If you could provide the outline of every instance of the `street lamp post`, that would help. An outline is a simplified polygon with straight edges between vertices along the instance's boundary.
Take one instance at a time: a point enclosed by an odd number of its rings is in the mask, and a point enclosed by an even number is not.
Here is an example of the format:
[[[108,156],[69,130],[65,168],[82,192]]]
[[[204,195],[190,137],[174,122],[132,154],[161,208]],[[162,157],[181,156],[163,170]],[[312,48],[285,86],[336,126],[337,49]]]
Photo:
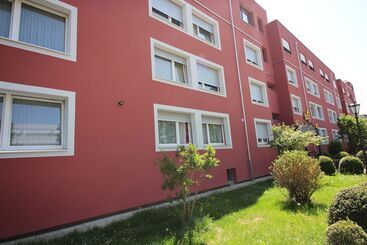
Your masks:
[[[364,163],[365,165],[367,164],[367,160],[365,146],[364,137],[363,139],[362,130],[359,122],[359,118],[360,104],[357,104],[354,100],[353,104],[350,104],[349,107],[354,115],[356,119],[357,127],[360,137],[360,141],[362,149],[364,159]]]

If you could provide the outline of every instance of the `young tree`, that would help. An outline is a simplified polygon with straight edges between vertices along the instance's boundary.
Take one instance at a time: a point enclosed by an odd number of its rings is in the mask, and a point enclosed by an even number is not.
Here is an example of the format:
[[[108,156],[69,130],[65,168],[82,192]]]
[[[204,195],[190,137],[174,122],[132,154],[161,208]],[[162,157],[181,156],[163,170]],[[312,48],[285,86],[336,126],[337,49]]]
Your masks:
[[[292,151],[296,150],[303,151],[307,146],[312,144],[315,145],[319,145],[324,138],[319,136],[312,132],[304,132],[295,128],[294,126],[288,126],[283,123],[272,127],[273,131],[273,139],[271,142],[271,146],[277,150],[279,154],[281,154],[286,151]]]
[[[210,169],[218,166],[220,162],[216,157],[216,151],[210,146],[207,147],[205,152],[201,153],[198,150],[194,145],[191,144],[186,147],[180,147],[175,158],[169,158],[165,153],[159,161],[159,167],[163,177],[162,189],[165,190],[177,191],[175,195],[182,200],[183,207],[182,212],[182,220],[183,224],[191,221],[192,219],[198,192],[204,179],[211,179],[213,176],[208,173]]]
[[[362,134],[362,135],[359,134],[355,117],[354,116],[346,115],[342,115],[338,120],[338,126],[340,130],[339,133],[344,139],[347,138],[348,140],[349,150],[353,153],[357,153],[361,148],[360,142],[360,138],[363,137],[367,140],[367,119],[360,118],[360,123]]]

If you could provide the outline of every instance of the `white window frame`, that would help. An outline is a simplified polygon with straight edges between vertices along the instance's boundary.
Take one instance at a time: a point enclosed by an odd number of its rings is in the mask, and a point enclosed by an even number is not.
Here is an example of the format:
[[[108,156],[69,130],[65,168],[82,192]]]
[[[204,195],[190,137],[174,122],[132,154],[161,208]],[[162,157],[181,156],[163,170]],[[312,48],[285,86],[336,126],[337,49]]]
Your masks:
[[[251,96],[250,96],[252,104],[258,105],[260,106],[269,107],[268,97],[267,92],[267,88],[266,83],[262,82],[251,77],[249,77],[249,81],[250,93]],[[256,85],[260,87],[261,87],[262,93],[264,99],[264,103],[260,103],[260,102],[253,101],[252,97],[251,86],[252,84]]]
[[[290,55],[291,53],[291,49],[289,41],[288,42],[285,38],[281,38],[281,39],[283,50],[287,51]]]
[[[318,84],[312,80],[307,77],[304,77],[306,90],[308,93],[318,98],[320,98],[320,92]],[[316,90],[313,88],[316,87]],[[310,89],[307,89],[308,88]]]
[[[300,97],[295,95],[291,94],[291,100],[292,110],[294,114],[299,115],[303,115],[302,101]],[[295,106],[293,104],[293,99],[295,99],[298,101],[299,109],[298,107],[299,111],[300,112],[296,112],[294,109]]]
[[[323,79],[325,76],[324,71],[321,69],[319,69],[320,75]]]
[[[262,49],[260,47],[245,39],[244,40],[244,51],[245,55],[246,63],[260,70],[263,70],[263,64]],[[248,61],[246,53],[246,46],[247,46],[255,51],[257,55],[258,63],[259,63],[258,65],[251,63],[253,62]]]
[[[305,55],[301,53],[300,54],[300,59],[302,63],[307,65],[307,61]]]
[[[152,80],[155,81],[184,88],[190,89],[218,96],[227,97],[226,90],[226,85],[224,71],[224,67],[215,63],[192,54],[162,42],[155,39],[151,38],[151,60],[152,76]],[[166,80],[155,77],[155,47],[178,56],[182,57],[186,59],[187,83],[181,83],[174,81]],[[207,66],[218,71],[219,85],[219,92],[204,89],[199,86],[198,81],[197,63]]]
[[[308,60],[308,65],[311,69],[312,67],[313,72],[315,70],[313,62],[310,60]]]
[[[215,122],[210,122],[210,120],[204,120],[202,116],[202,125],[205,124],[206,124],[206,126],[207,134],[206,132],[208,139],[207,137],[208,144],[205,144],[204,141],[204,137],[203,140],[203,145],[205,146],[210,145],[214,147],[221,147],[226,145],[226,136],[225,132],[224,123],[220,124],[219,124]],[[221,127],[223,139],[224,142],[222,143],[212,143],[210,139],[210,132],[209,125],[220,125]]]
[[[293,86],[298,87],[298,85],[297,72],[293,69],[286,65],[286,73],[288,81],[288,83],[292,85]],[[290,82],[290,80],[288,76],[288,71],[291,71],[289,72],[293,73],[295,79],[295,83]]]
[[[199,10],[190,4],[183,0],[169,0],[172,2],[182,7],[183,23],[183,27],[180,27],[161,18],[155,15],[152,10],[152,0],[148,0],[149,16],[163,23],[196,39],[208,45],[217,49],[221,50],[220,28],[219,27],[218,21],[217,21],[208,15]],[[193,25],[193,14],[200,18],[204,20],[213,26],[214,31],[213,36],[214,34],[214,43],[209,42],[195,35]]]
[[[64,2],[56,0],[12,0],[12,4],[13,4],[11,16],[10,32],[9,37],[0,37],[0,44],[29,51],[46,55],[67,60],[76,62],[77,58],[77,12],[78,12],[77,8]],[[23,42],[19,40],[20,19],[21,13],[21,8],[22,3],[26,4],[45,11],[65,17],[66,22],[65,25],[66,30],[65,41],[65,52],[60,51],[51,49],[33,44]]]
[[[324,111],[322,106],[318,104],[313,102],[309,102],[310,112],[312,118],[319,120],[324,121],[325,119]],[[311,105],[314,105],[316,108],[317,115],[313,116],[312,115]],[[321,108],[322,113],[320,116],[319,111],[318,109],[320,109]]]
[[[326,139],[321,141],[321,144],[324,145],[325,145],[329,144],[329,139],[328,130],[325,128],[317,128],[319,136],[325,137]],[[326,132],[326,136],[321,135],[320,131],[321,133],[321,131]]]
[[[155,139],[155,148],[156,152],[167,151],[177,151],[177,145],[166,146],[159,144],[159,126],[158,128],[159,111],[190,115],[191,120],[192,143],[198,147],[198,149],[205,149],[202,127],[203,121],[203,117],[210,117],[219,119],[223,120],[224,140],[225,144],[211,144],[216,149],[232,149],[232,143],[230,123],[230,118],[228,114],[223,113],[200,110],[159,104],[153,104],[154,117]]]
[[[338,117],[336,112],[332,110],[328,109],[328,114],[329,122],[335,124],[337,123]],[[334,118],[334,114],[335,116],[335,121]],[[333,118],[332,119],[332,120],[329,119]]]
[[[329,77],[328,74],[324,73],[325,78],[328,82],[329,81]]]
[[[13,158],[45,157],[64,156],[73,156],[74,154],[75,113],[75,92],[41,87],[6,82],[0,81],[0,94],[4,95],[3,119],[2,122],[0,136],[0,159]],[[50,101],[63,104],[62,112],[63,110],[62,123],[63,132],[62,139],[62,144],[59,146],[10,146],[10,132],[11,116],[12,98],[17,97],[27,99],[31,98],[38,101]]]
[[[256,140],[255,138],[257,147],[261,148],[266,147],[270,147],[270,142],[273,138],[272,128],[272,124],[271,120],[256,118],[254,118],[254,125]],[[256,125],[257,121],[259,123],[263,123],[267,124],[269,137],[269,142],[265,144],[263,144],[258,142],[258,138]]]
[[[335,104],[333,93],[328,90],[324,88],[324,93],[325,101],[330,104],[332,105],[336,105]]]

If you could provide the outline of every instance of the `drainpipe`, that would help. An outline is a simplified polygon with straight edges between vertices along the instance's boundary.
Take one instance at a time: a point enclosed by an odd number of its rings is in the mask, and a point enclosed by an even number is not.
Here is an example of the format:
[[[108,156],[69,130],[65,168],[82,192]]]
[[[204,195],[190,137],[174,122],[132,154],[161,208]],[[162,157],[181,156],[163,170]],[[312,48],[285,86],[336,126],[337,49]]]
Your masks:
[[[236,37],[234,24],[232,6],[231,0],[228,0],[230,10],[230,14],[232,31],[233,42],[235,51],[235,56],[237,73],[238,81],[240,90],[241,104],[243,119],[242,119],[244,124],[245,134],[245,138],[246,142],[249,161],[249,165],[250,177],[252,181],[253,179],[253,170],[252,159],[250,149],[249,141],[247,124],[246,119],[246,112],[244,102],[244,100],[242,82],[239,63],[238,52],[236,41]]]

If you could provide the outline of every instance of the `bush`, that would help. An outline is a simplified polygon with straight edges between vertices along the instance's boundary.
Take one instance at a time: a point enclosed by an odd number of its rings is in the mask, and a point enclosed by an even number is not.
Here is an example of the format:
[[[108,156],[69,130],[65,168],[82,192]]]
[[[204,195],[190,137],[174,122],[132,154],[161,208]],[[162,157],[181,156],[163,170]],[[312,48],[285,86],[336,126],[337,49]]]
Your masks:
[[[335,140],[331,142],[330,143],[328,149],[330,154],[333,156],[334,156],[343,151],[343,147],[341,141],[339,140]]]
[[[294,202],[301,203],[305,203],[310,201],[310,197],[316,190],[320,188],[320,179],[322,178],[323,174],[320,168],[318,160],[307,156],[307,153],[303,151],[292,151],[290,152],[286,152],[278,157],[275,161],[272,166],[272,174],[277,185],[284,188],[288,190],[290,199]]]
[[[351,221],[343,220],[344,221],[339,221],[332,225],[328,227],[327,234],[327,244],[334,245],[363,245],[367,244],[367,235],[360,226],[359,226]]]
[[[363,231],[367,231],[367,182],[358,186],[346,189],[339,192],[330,207],[328,221],[329,225],[334,223],[340,220],[350,220],[355,222],[365,230]]]
[[[329,153],[325,152],[322,152],[318,155],[320,156],[318,157],[323,156],[331,158],[331,155]]]
[[[345,174],[363,174],[364,172],[364,165],[362,161],[358,158],[356,157],[348,156],[341,159],[339,164],[340,168],[340,173]]]
[[[343,151],[339,152],[338,154],[336,154],[334,158],[337,159],[341,159],[347,156],[351,156],[350,155],[348,152]]]
[[[362,150],[360,151],[356,154],[356,158],[357,157],[363,162],[365,162],[363,152]],[[367,152],[366,153],[367,155]]]
[[[320,156],[319,158],[319,162],[321,170],[322,171],[327,175],[334,175],[336,171],[333,160],[329,157],[325,156]]]

